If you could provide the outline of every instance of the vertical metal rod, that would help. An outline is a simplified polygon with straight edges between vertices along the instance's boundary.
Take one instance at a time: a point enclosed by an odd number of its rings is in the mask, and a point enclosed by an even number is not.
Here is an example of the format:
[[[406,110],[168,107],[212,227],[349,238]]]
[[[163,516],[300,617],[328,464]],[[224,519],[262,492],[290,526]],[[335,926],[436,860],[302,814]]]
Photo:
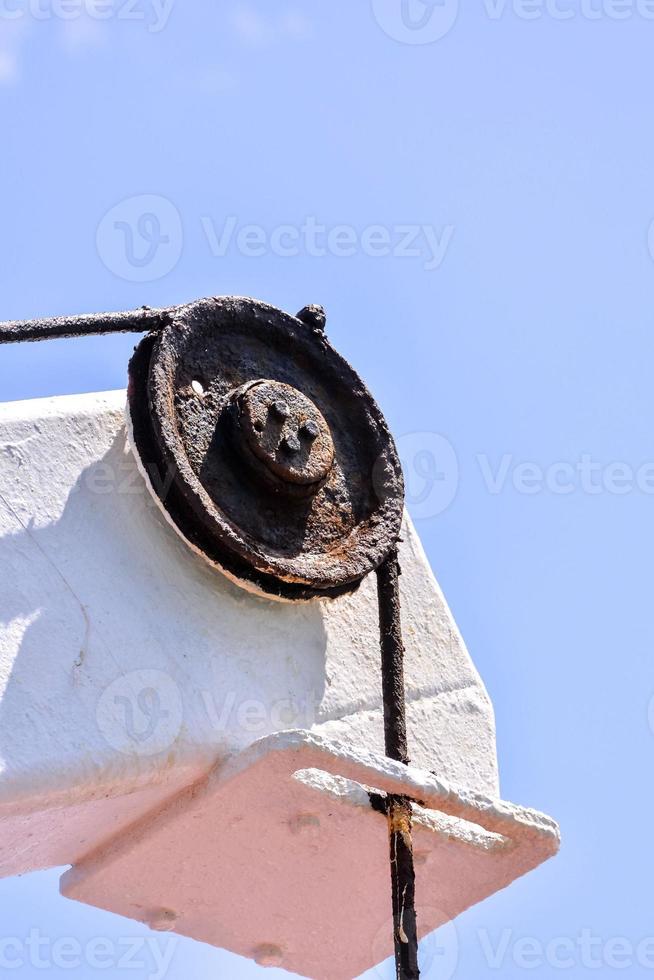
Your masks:
[[[407,743],[404,672],[404,647],[402,641],[399,586],[398,578],[400,573],[396,548],[377,570],[384,715],[385,749],[387,756],[406,765],[409,761]],[[412,842],[412,817],[411,802],[407,797],[390,795],[387,802],[390,854],[396,973],[397,980],[415,980],[419,979],[417,926],[415,906],[415,878]]]

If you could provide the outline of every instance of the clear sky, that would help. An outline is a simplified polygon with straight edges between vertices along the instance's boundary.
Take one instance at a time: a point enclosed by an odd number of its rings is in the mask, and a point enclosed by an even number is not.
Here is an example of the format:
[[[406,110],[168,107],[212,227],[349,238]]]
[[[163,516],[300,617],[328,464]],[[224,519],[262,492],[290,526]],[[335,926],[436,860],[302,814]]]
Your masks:
[[[369,381],[398,438],[407,472],[410,506],[431,561],[495,705],[503,796],[553,814],[562,825],[563,849],[557,859],[465,915],[424,951],[425,977],[445,978],[654,975],[653,728],[654,387],[653,383],[654,217],[654,2],[639,0],[469,0],[458,11],[455,0],[311,0],[157,0],[0,0],[0,72],[2,232],[0,236],[0,316],[7,318],[173,304],[209,294],[250,294],[293,312],[309,302],[326,306],[330,338]],[[15,977],[157,977],[155,961],[143,945],[137,970],[114,958],[107,970],[53,964],[52,943],[60,937],[150,937],[132,923],[58,898],[56,871],[0,882],[0,937],[46,936],[45,967],[28,951]],[[134,338],[122,337],[5,349],[0,363],[0,400],[122,387]],[[259,968],[221,952],[179,939],[166,978],[259,977]]]

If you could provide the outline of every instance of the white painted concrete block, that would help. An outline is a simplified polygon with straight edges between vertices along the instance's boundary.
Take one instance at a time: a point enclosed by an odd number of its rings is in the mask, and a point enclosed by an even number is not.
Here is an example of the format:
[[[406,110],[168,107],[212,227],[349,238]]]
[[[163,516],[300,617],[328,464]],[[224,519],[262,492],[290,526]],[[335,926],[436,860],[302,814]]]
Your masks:
[[[357,753],[384,754],[375,582],[366,581],[356,594],[333,601],[286,606],[245,593],[194,555],[167,524],[146,489],[126,442],[123,392],[0,405],[0,875],[83,861],[99,848],[116,848],[134,823],[144,828],[172,798],[218,773],[242,751],[264,737],[286,729],[303,729]],[[407,517],[400,552],[410,745],[413,763],[454,785],[495,798],[499,795],[492,707]],[[110,900],[85,884],[82,898],[98,906]],[[266,807],[266,800],[252,800],[252,806]],[[207,911],[215,898],[207,893]]]

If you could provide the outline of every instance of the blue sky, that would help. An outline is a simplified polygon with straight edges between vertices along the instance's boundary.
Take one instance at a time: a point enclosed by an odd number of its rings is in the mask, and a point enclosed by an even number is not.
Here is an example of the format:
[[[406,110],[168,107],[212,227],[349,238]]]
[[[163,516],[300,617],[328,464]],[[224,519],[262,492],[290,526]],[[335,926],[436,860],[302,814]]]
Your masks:
[[[424,952],[428,978],[647,976],[654,970],[651,821],[654,798],[654,685],[652,599],[654,460],[653,418],[654,200],[654,3],[642,0],[469,0],[465,3],[386,0],[296,2],[188,0],[100,3],[0,0],[0,72],[2,231],[0,238],[0,316],[6,318],[173,304],[213,293],[250,294],[292,311],[310,302],[326,306],[330,338],[368,380],[398,437],[407,472],[410,506],[433,566],[496,706],[503,796],[549,812],[561,821],[564,844],[559,858],[463,916]],[[123,387],[133,338],[120,337],[3,349],[0,400]],[[45,937],[149,936],[128,922],[57,898],[55,872],[0,882],[1,936],[25,938],[35,928]],[[256,977],[257,966],[180,939],[166,977]],[[38,967],[27,958],[15,977],[92,976],[89,968]],[[152,960],[129,972],[116,958],[104,977],[153,977]]]

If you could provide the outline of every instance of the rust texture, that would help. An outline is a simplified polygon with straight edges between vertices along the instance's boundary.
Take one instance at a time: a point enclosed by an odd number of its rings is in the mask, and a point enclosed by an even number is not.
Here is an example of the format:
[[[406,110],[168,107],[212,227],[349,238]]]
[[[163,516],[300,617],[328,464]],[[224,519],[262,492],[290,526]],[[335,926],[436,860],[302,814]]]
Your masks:
[[[403,481],[395,446],[379,408],[357,374],[331,346],[324,333],[324,313],[318,308],[305,308],[300,319],[253,299],[226,297],[203,300],[171,311],[170,324],[161,332],[142,340],[130,365],[129,403],[137,448],[145,467],[159,472],[160,500],[179,529],[207,558],[265,592],[288,599],[334,596],[356,588],[364,576],[379,565],[397,538],[402,517]]]
[[[144,307],[131,311],[36,319],[27,321],[11,321],[0,323],[0,343],[31,342],[50,339],[71,338],[112,333],[140,333],[162,330],[168,321],[169,311]]]
[[[407,743],[404,668],[404,648],[402,639],[397,551],[395,546],[377,570],[384,715],[385,750],[388,757],[405,764],[409,763]],[[414,980],[419,977],[417,923],[415,907],[415,877],[412,842],[412,803],[407,797],[390,795],[387,799],[396,974],[397,980]]]
[[[0,323],[0,344],[117,332],[146,332],[129,365],[128,404],[137,450],[153,490],[179,530],[208,560],[267,594],[286,599],[333,597],[352,590],[382,561],[398,536],[402,515],[404,487],[398,455],[382,414],[360,378],[325,337],[325,313],[321,306],[309,305],[293,316],[253,299],[221,296],[163,310],[152,309]]]
[[[146,332],[129,365],[128,404],[137,451],[152,488],[178,529],[208,560],[267,594],[286,599],[333,597],[352,590],[381,563],[398,536],[402,515],[404,487],[397,451],[382,414],[361,379],[326,339],[324,308],[308,304],[295,317],[253,299],[221,296],[159,311],[145,307],[133,311],[0,323],[0,344],[119,332]]]
[[[298,600],[336,596],[355,589],[370,571],[377,569],[386,755],[408,765],[397,543],[403,513],[404,487],[399,459],[385,420],[365,385],[325,337],[326,314],[321,306],[307,305],[294,317],[264,303],[245,298],[221,296],[162,311],[144,307],[136,311],[0,323],[0,344],[118,332],[146,332],[129,364],[128,406],[135,448],[152,489],[180,532],[197,551],[232,575],[275,597]],[[419,978],[410,799],[400,796],[372,796],[370,805],[386,811],[389,831],[396,974],[398,980]]]
[[[310,399],[289,385],[267,380],[259,380],[243,386],[233,398],[234,414],[234,443],[245,461],[268,486],[281,493],[300,493],[305,496],[315,494],[328,478],[334,459],[334,446],[329,427],[323,415]]]

